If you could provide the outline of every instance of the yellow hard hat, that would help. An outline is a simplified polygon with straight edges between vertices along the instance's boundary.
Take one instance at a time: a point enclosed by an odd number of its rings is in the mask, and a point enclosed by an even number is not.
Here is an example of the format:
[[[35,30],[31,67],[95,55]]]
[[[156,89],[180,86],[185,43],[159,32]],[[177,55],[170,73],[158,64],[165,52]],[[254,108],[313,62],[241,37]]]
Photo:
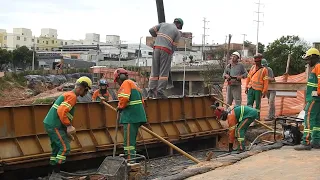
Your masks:
[[[314,48],[310,48],[310,49],[306,51],[306,53],[303,57],[303,59],[307,59],[311,56],[313,55],[320,56],[320,53],[318,49]]]
[[[85,76],[83,76],[81,77],[75,82],[80,84],[87,88],[91,89],[92,85],[92,83],[91,79]]]

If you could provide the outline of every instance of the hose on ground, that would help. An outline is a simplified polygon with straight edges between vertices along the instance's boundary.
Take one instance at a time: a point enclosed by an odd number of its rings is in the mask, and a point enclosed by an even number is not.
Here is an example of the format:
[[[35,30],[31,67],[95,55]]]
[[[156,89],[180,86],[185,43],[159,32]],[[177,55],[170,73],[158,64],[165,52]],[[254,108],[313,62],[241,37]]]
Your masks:
[[[248,150],[251,150],[252,147],[258,139],[262,136],[267,134],[272,133],[282,134],[282,132],[275,131],[277,132],[272,131],[269,131],[265,132],[257,136],[254,140],[253,142],[252,140],[252,144],[251,142],[250,146]]]

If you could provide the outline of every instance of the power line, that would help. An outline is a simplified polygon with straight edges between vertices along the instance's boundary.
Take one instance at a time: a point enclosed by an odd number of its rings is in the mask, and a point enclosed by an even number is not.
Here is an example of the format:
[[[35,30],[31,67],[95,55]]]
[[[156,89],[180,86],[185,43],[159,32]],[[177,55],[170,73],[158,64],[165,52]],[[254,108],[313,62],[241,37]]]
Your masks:
[[[206,30],[210,28],[206,28],[206,24],[211,21],[206,21],[206,19],[204,16],[203,20],[204,24],[203,28],[204,32],[203,37],[202,41],[203,39],[202,46],[203,44],[202,51],[203,60],[206,60],[205,50],[205,46],[206,40],[205,41],[206,36],[210,36],[208,35],[206,35]]]
[[[264,12],[261,12],[260,10],[260,6],[263,5],[259,2],[261,1],[259,0],[258,3],[256,3],[258,6],[258,11],[254,12],[257,13],[257,20],[254,21],[257,22],[257,30],[256,45],[256,53],[258,53],[258,49],[259,37],[259,30],[260,22],[264,22],[260,20],[260,14]]]

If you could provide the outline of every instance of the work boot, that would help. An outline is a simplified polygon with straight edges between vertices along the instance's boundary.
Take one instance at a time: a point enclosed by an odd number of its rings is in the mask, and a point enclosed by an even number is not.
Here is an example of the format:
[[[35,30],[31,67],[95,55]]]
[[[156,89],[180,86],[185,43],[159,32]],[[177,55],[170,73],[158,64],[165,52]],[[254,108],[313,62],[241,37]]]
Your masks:
[[[164,93],[160,92],[158,92],[157,95],[157,99],[168,99],[168,98]]]
[[[298,151],[309,150],[313,149],[312,148],[311,145],[305,145],[301,144],[294,147],[294,149]]]
[[[147,99],[152,99],[156,96],[155,95],[154,91],[150,89],[148,92],[147,97]]]

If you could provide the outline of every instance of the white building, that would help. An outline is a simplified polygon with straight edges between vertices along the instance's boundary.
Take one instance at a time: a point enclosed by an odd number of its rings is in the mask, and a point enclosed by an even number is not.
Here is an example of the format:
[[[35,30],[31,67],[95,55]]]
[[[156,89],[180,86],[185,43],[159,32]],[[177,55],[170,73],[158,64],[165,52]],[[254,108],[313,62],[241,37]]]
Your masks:
[[[95,33],[86,33],[85,37],[85,41],[90,42],[100,42],[100,35]]]
[[[118,35],[106,35],[106,43],[108,44],[115,45],[119,45],[120,41],[120,36]]]
[[[32,32],[30,29],[22,28],[13,28],[13,33],[3,33],[3,39],[2,46],[3,48],[7,48],[9,50],[13,50],[22,46],[25,46],[29,48],[30,50],[33,46],[34,42],[34,37],[32,36]]]
[[[56,29],[46,28],[42,28],[41,31],[41,36],[45,37],[56,38],[57,38],[58,34],[57,35],[57,30]]]

